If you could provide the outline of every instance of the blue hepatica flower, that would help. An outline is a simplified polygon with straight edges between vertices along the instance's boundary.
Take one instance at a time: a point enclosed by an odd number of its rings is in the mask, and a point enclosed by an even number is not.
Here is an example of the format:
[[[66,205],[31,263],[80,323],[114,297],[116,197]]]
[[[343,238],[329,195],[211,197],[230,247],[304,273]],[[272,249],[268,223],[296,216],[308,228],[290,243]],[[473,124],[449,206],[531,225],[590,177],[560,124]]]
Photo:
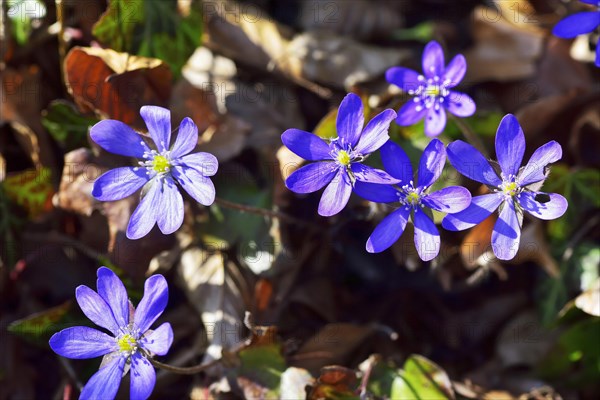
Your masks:
[[[153,106],[145,106],[139,111],[148,128],[150,135],[156,146],[156,150],[150,148],[140,135],[127,125],[117,120],[103,120],[92,127],[90,133],[92,140],[111,153],[143,159],[137,167],[123,167],[110,170],[96,180],[92,193],[95,198],[101,201],[112,201],[125,198],[144,186],[144,194],[139,204],[131,216],[126,234],[129,239],[137,239],[147,235],[156,223],[163,234],[173,233],[182,225],[184,213],[183,200],[176,184],[181,185],[193,199],[206,206],[211,205],[215,197],[215,187],[208,177],[214,175],[218,168],[218,161],[212,154],[201,152],[189,154],[198,143],[198,128],[190,118],[182,119],[174,145],[170,148],[171,134],[171,126],[170,111],[161,107]]]
[[[286,179],[286,187],[297,193],[312,193],[328,185],[324,191],[319,204],[318,213],[323,216],[333,216],[344,208],[348,201],[355,182],[394,183],[398,181],[385,172],[366,166],[361,163],[368,155],[378,149],[389,140],[388,130],[391,122],[397,115],[392,109],[385,110],[373,118],[363,129],[364,117],[362,101],[357,95],[350,93],[343,100],[338,110],[337,123],[338,138],[328,143],[311,133],[296,129],[288,129],[282,135],[283,144],[297,155],[309,161],[316,161],[297,170]]]
[[[425,134],[430,137],[439,135],[443,130],[446,124],[446,111],[460,117],[466,117],[472,115],[475,111],[476,107],[474,102],[468,95],[450,90],[460,83],[466,73],[467,65],[465,58],[460,54],[455,56],[447,66],[445,64],[443,50],[437,41],[430,41],[425,48],[422,59],[423,75],[405,67],[394,67],[387,70],[386,75],[388,82],[398,86],[404,91],[414,97],[400,108],[396,122],[402,126],[410,126],[425,118]]]
[[[562,38],[575,38],[576,36],[594,31],[600,24],[600,1],[596,0],[579,0],[582,2],[588,4],[597,6],[597,11],[581,12],[569,16],[559,22],[553,29],[553,34]],[[596,47],[595,65],[600,67],[600,41]]]
[[[119,278],[107,267],[98,268],[97,293],[83,284],[76,289],[76,299],[83,312],[92,322],[109,331],[111,335],[93,328],[82,326],[71,327],[54,334],[49,341],[50,347],[61,356],[74,359],[85,359],[104,356],[100,369],[90,379],[81,392],[80,399],[112,399],[116,396],[122,377],[130,368],[130,399],[147,399],[153,391],[156,378],[154,369],[147,358],[153,355],[166,355],[173,341],[173,332],[169,323],[163,323],[155,331],[148,330],[165,309],[168,299],[168,288],[165,278],[161,275],[154,275],[146,279],[143,298],[136,309],[130,304],[125,287]]]
[[[463,175],[478,182],[488,185],[493,193],[474,197],[470,206],[462,212],[447,215],[442,222],[442,226],[449,230],[465,230],[478,224],[500,207],[499,217],[494,227],[492,235],[492,246],[494,254],[500,259],[507,260],[513,259],[519,248],[523,210],[540,219],[549,220],[562,216],[568,207],[567,200],[559,194],[538,192],[539,188],[547,176],[546,166],[562,158],[562,147],[555,141],[548,142],[536,150],[525,167],[520,168],[525,150],[525,137],[517,119],[509,113],[501,121],[496,134],[495,145],[500,172],[499,174],[477,149],[459,139],[448,146],[448,157],[452,165]]]
[[[443,143],[437,139],[433,139],[423,152],[420,162],[416,185],[413,179],[413,171],[409,158],[401,147],[392,141],[385,144],[381,149],[381,156],[385,169],[395,178],[401,180],[397,187],[393,186],[358,182],[355,189],[357,194],[371,201],[383,203],[400,203],[400,207],[385,217],[375,229],[367,241],[366,250],[372,253],[380,252],[388,248],[399,239],[405,229],[411,212],[414,226],[414,240],[417,251],[422,260],[429,261],[438,255],[440,247],[440,238],[439,233],[434,223],[425,211],[426,207],[435,210],[448,213],[453,213],[461,211],[468,207],[471,201],[471,194],[465,187],[452,186],[430,193],[428,191],[441,175],[446,159],[446,153]]]

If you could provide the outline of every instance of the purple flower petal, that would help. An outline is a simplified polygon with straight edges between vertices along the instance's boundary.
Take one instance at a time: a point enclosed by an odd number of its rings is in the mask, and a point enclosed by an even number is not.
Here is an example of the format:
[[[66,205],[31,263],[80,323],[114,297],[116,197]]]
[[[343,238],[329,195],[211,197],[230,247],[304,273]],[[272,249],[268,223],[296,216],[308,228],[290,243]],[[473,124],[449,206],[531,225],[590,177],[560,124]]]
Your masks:
[[[141,345],[144,349],[153,353],[160,356],[167,354],[168,351],[173,341],[173,332],[171,326],[168,322],[165,322],[150,334],[141,339]]]
[[[115,338],[110,336],[105,333],[92,328],[80,326],[75,326],[63,330],[53,335],[50,339],[49,344],[53,351],[63,357],[75,359],[85,359],[98,357],[109,353],[115,350],[116,345]]]
[[[148,191],[142,199],[132,214],[127,228],[126,235],[129,239],[138,239],[144,236],[150,232],[156,222],[157,213],[161,212],[160,205],[161,183],[155,180],[154,180],[149,183],[149,187]]]
[[[514,206],[513,201],[506,201],[492,232],[492,245],[493,251],[497,258],[503,260],[509,260],[515,257],[516,253],[518,252],[521,230]]]
[[[410,126],[415,124],[419,121],[424,118],[427,112],[427,109],[423,107],[420,101],[409,100],[402,106],[398,112],[397,116],[396,123],[401,126]]]
[[[495,194],[490,194],[473,197],[470,205],[465,209],[457,213],[449,214],[442,220],[442,226],[446,229],[452,231],[459,231],[467,229],[479,224],[496,210],[504,200],[504,195],[493,193]]]
[[[130,400],[145,400],[149,398],[154,388],[156,380],[156,374],[154,368],[149,361],[138,353],[136,353],[131,357],[130,386]]]
[[[285,146],[297,155],[306,160],[315,161],[331,159],[332,157],[330,153],[331,151],[329,145],[319,137],[311,133],[297,129],[288,129],[281,136],[282,141]]]
[[[378,225],[368,239],[366,245],[366,250],[370,253],[378,253],[387,249],[395,243],[400,237],[404,231],[407,223],[410,212],[410,208],[402,206],[384,218]]]
[[[129,196],[134,193],[150,180],[145,168],[124,167],[111,169],[99,177],[94,183],[92,194],[98,201],[113,201],[122,199]]]
[[[162,181],[162,194],[160,195],[159,208],[154,212],[157,212],[156,220],[161,232],[166,235],[171,234],[182,226],[184,214],[184,206],[182,196],[173,180],[167,177]]]
[[[97,325],[107,329],[117,336],[120,327],[116,321],[114,316],[109,306],[103,298],[97,293],[85,285],[81,285],[76,288],[76,299],[83,313],[93,322]]]
[[[429,187],[438,179],[442,172],[446,161],[446,151],[443,143],[437,139],[433,139],[424,150],[420,160],[419,168],[417,173],[418,177],[417,184],[418,182],[418,187]]]
[[[218,169],[218,162],[217,158],[213,155],[209,153],[203,152],[196,152],[198,153],[189,154],[180,158],[178,161],[178,165],[179,165],[195,169],[200,174],[207,177],[212,176],[216,174]]]
[[[121,121],[113,120],[103,120],[94,125],[90,130],[91,139],[101,147],[107,151],[116,154],[138,158],[142,158],[144,153],[149,149],[147,145],[143,144],[142,137],[138,134],[130,127]]]
[[[430,137],[438,136],[444,129],[446,124],[446,114],[444,108],[440,107],[436,110],[434,106],[433,108],[428,109],[426,114],[425,121],[425,134]]]
[[[385,145],[381,147],[380,151],[382,162],[386,171],[393,177],[398,179],[405,184],[406,184],[413,180],[413,171],[410,160],[406,153],[399,145],[389,140]]]
[[[373,202],[382,203],[389,203],[398,202],[399,198],[398,191],[390,185],[386,185],[356,181],[354,188],[354,192],[365,199]]]
[[[171,118],[169,110],[158,106],[143,106],[140,110],[140,114],[145,122],[149,133],[157,147],[158,151],[161,153],[167,150],[170,146],[171,126]]]
[[[445,101],[444,105],[447,110],[454,115],[461,117],[467,117],[473,115],[476,109],[476,105],[474,101],[471,97],[466,94],[454,91],[450,91],[449,95],[445,98],[446,102]]]
[[[79,398],[80,400],[113,399],[115,398],[122,378],[124,366],[126,361],[126,357],[116,357],[109,363],[103,367],[90,378],[84,387]]]
[[[510,176],[516,176],[521,165],[523,156],[525,149],[525,138],[522,130],[515,116],[511,114],[507,114],[501,121],[498,127],[496,135],[495,144],[496,153],[498,161],[506,179]]]
[[[422,200],[425,205],[430,208],[441,212],[450,213],[457,213],[466,209],[471,203],[471,195],[468,189],[460,186],[449,186],[438,191],[427,194]]]
[[[187,154],[194,150],[194,149],[198,143],[198,128],[191,118],[187,117],[181,121],[176,139],[172,149],[171,150],[171,159],[175,159]]]
[[[324,191],[320,200],[318,208],[318,213],[322,216],[331,216],[336,214],[344,208],[348,202],[352,191],[352,185],[347,173],[344,169],[339,169],[335,177],[331,181]]]
[[[135,311],[134,318],[134,325],[142,332],[146,332],[149,328],[163,312],[166,307],[168,300],[168,286],[165,278],[161,275],[154,275],[145,280],[144,290],[144,294]]]
[[[360,163],[352,163],[350,166],[353,173],[357,181],[366,182],[377,184],[394,184],[399,182],[399,180],[392,177],[387,172],[364,165]]]
[[[430,41],[425,47],[422,59],[422,65],[423,71],[426,77],[431,78],[437,76],[441,76],[444,71],[445,62],[443,50],[439,43],[435,41]]]
[[[117,323],[121,327],[126,327],[129,323],[129,302],[127,292],[122,282],[113,271],[106,267],[100,267],[97,272],[98,277],[97,282],[97,287],[98,293],[103,300],[108,304]]]
[[[526,192],[522,192],[518,200],[521,207],[535,217],[545,220],[552,220],[561,217],[566,211],[568,207],[568,203],[566,199],[559,194],[552,193],[548,194],[544,193]],[[549,196],[550,200],[543,203],[535,199],[537,194],[541,194]]]
[[[195,169],[181,166],[175,166],[172,170],[172,174],[177,181],[186,192],[199,203],[205,206],[210,206],[214,201],[216,194],[214,185],[210,178],[204,176]]]
[[[296,193],[311,193],[319,190],[329,183],[333,178],[337,170],[337,165],[333,162],[317,162],[302,167],[294,172],[287,178],[285,183],[288,188],[289,189]]]
[[[346,148],[348,144],[354,147],[358,141],[364,125],[364,114],[362,102],[359,96],[353,93],[349,93],[345,97],[339,107],[337,118],[336,125],[341,147]]]
[[[450,162],[457,171],[469,178],[478,182],[497,187],[501,185],[502,181],[488,162],[480,152],[471,145],[459,140],[449,143],[447,150],[447,155]]]
[[[447,88],[451,88],[457,86],[463,79],[467,69],[467,63],[465,57],[461,54],[459,54],[454,57],[446,67],[441,77],[442,82],[449,81],[446,85]]]
[[[598,4],[598,0],[579,0],[583,3],[594,5],[597,5]]]
[[[525,186],[533,183],[542,181],[546,179],[545,167],[549,164],[558,161],[562,156],[562,148],[560,144],[555,141],[551,141],[539,147],[533,154],[524,168],[520,172],[518,176],[518,181],[521,186]]]
[[[593,31],[600,23],[600,12],[596,11],[590,12],[582,12],[571,15],[565,18],[556,24],[553,29],[553,34],[562,38],[573,38],[579,35]]]
[[[414,218],[414,243],[420,258],[424,261],[429,261],[436,257],[439,253],[440,247],[440,235],[433,221],[421,210],[415,207]]]
[[[600,67],[600,44],[597,43],[596,48],[595,65],[596,67]]]
[[[418,78],[420,74],[414,70],[402,67],[392,67],[386,71],[385,77],[388,82],[397,86],[401,88],[404,92],[408,92],[410,90],[416,90],[419,86],[419,82]]]
[[[373,118],[366,126],[361,135],[355,149],[358,152],[363,155],[369,154],[377,150],[389,140],[388,131],[391,123],[396,117],[396,112],[390,109],[386,109]]]

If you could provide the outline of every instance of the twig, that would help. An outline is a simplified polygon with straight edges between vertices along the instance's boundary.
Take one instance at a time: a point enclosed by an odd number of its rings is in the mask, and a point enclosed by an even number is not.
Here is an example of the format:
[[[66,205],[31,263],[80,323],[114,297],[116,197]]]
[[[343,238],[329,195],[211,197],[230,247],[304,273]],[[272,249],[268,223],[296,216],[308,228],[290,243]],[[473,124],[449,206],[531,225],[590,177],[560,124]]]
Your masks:
[[[308,227],[315,229],[321,229],[314,224],[301,219],[297,218],[285,213],[248,205],[237,203],[227,200],[220,198],[216,198],[215,203],[224,207],[237,210],[242,212],[246,212],[262,216],[279,219],[279,220]]]
[[[466,122],[450,113],[446,113],[452,119],[462,132],[463,136],[487,158],[490,157],[486,148],[483,142],[480,137],[476,134]]]
[[[164,369],[164,370],[179,374],[190,375],[196,374],[204,371],[221,363],[223,359],[218,359],[210,361],[210,362],[190,367],[178,367],[167,364],[162,363],[150,357],[146,358],[149,360],[151,364],[158,368]]]

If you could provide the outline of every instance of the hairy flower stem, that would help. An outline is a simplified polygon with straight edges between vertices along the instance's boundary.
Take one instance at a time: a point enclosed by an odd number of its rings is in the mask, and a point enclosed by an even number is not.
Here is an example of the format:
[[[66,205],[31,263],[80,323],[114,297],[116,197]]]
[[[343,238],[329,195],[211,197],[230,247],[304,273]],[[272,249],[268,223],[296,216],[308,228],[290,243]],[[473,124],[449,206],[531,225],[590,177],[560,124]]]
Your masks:
[[[464,120],[453,115],[450,113],[446,113],[455,123],[458,126],[466,140],[481,152],[489,160],[490,156],[482,140],[471,128]]]
[[[262,216],[279,219],[280,221],[284,221],[290,223],[312,228],[320,228],[314,224],[301,219],[297,218],[285,213],[248,205],[238,203],[216,197],[215,200],[215,204],[228,208],[237,210],[242,212],[246,212]]]
[[[204,364],[200,364],[195,366],[189,367],[179,367],[166,364],[160,362],[153,359],[149,357],[148,359],[153,366],[178,374],[189,375],[197,374],[217,365],[222,362],[222,359],[216,359]]]

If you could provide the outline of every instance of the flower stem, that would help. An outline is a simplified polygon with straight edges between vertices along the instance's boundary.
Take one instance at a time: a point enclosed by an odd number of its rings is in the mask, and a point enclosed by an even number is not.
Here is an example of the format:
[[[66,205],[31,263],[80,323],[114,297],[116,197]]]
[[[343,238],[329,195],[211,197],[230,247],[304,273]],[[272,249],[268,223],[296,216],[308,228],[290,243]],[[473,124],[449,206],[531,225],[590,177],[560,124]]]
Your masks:
[[[464,120],[455,116],[450,113],[447,113],[459,128],[467,141],[480,151],[485,157],[489,159],[490,157],[486,148],[486,147],[481,139],[471,128]]]
[[[153,366],[175,373],[179,374],[190,375],[196,374],[204,371],[221,363],[222,359],[213,360],[204,364],[200,364],[195,366],[189,367],[180,367],[174,366],[167,364],[162,363],[150,357],[147,358]]]
[[[292,216],[288,214],[263,208],[242,204],[234,202],[220,198],[216,198],[215,203],[221,206],[228,208],[237,210],[242,212],[246,212],[267,217],[279,219],[279,220],[295,224],[313,228],[319,228],[314,224],[306,221]]]

